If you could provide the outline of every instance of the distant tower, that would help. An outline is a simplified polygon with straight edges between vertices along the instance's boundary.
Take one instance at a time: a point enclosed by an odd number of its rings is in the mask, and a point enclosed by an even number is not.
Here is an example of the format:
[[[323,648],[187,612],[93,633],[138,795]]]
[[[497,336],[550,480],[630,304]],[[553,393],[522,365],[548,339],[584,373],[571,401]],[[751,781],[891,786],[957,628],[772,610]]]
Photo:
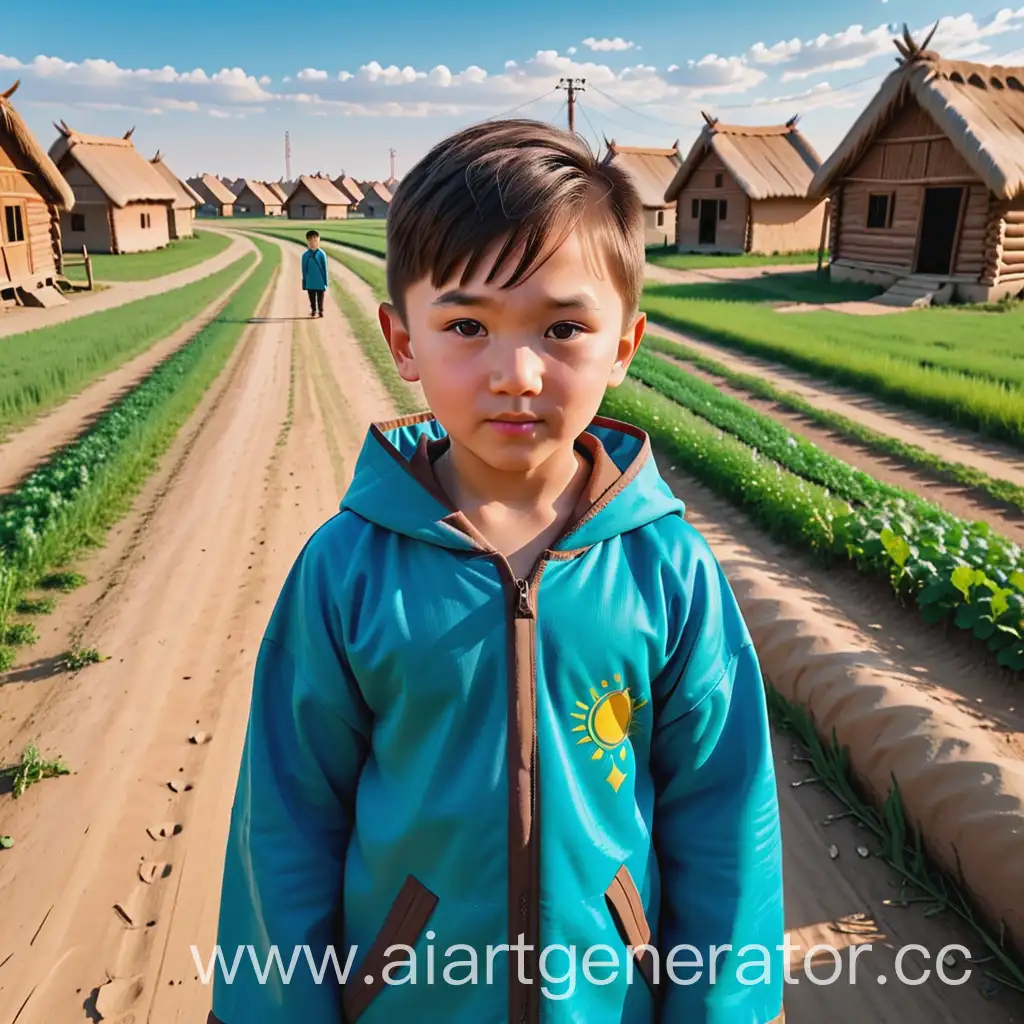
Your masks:
[[[291,181],[291,157],[290,134],[287,130],[285,133],[285,162],[286,168],[285,181]]]
[[[396,151],[393,147],[389,149],[390,161],[390,174],[389,181],[395,181],[395,161]]]

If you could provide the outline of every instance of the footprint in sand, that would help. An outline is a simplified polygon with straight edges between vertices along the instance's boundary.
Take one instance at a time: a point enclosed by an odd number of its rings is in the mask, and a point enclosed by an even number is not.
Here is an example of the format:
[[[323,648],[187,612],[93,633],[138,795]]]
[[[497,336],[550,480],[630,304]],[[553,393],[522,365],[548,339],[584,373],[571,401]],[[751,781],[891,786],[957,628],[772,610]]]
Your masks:
[[[149,826],[146,831],[150,838],[156,841],[178,835],[183,830],[183,826],[179,823],[168,821]]]
[[[142,974],[129,978],[119,978],[110,980],[98,988],[96,998],[96,1010],[101,1019],[107,1020],[121,1015],[139,999],[143,992],[144,980]],[[134,1013],[119,1019],[118,1024],[134,1024]]]
[[[161,862],[143,861],[139,866],[138,873],[140,880],[149,885],[169,876],[172,870],[172,864],[165,862]]]
[[[212,739],[212,735],[210,733],[203,731],[197,731],[189,736],[189,742],[196,745],[201,745],[207,743]]]
[[[193,788],[193,784],[179,780],[172,779],[167,782],[167,785],[170,790],[175,793],[181,793],[191,791]]]

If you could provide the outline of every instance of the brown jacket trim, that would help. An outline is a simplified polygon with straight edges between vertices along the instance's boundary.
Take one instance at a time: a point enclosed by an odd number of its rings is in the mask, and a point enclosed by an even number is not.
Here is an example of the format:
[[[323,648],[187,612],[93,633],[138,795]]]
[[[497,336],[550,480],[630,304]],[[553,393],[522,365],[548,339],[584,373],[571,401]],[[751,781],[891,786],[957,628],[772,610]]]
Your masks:
[[[438,901],[438,897],[410,874],[397,895],[385,920],[359,969],[357,977],[346,983],[343,993],[343,1003],[347,1024],[353,1024],[387,983],[382,973],[391,958],[387,951],[391,945],[413,946],[424,928]],[[371,976],[373,981],[365,982],[365,976]]]
[[[650,948],[639,948],[651,946],[651,930],[644,911],[639,893],[627,867],[623,863],[606,892],[606,898],[610,906],[623,939],[632,950],[634,958],[652,990],[658,991],[654,971],[654,954]]]
[[[208,1015],[207,1019],[206,1024],[224,1024],[211,1010]]]
[[[381,434],[396,429],[429,421],[436,418],[432,412],[428,411],[422,411],[424,412],[408,414],[404,416],[377,423],[371,424],[371,430],[375,430]]]

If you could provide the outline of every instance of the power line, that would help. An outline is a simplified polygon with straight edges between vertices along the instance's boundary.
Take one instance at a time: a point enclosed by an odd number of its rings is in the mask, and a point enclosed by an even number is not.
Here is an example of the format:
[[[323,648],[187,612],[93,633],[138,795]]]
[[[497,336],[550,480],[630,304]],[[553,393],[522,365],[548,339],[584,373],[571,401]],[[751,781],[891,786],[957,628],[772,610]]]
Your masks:
[[[568,114],[568,129],[570,133],[575,132],[575,122],[574,115],[577,92],[585,91],[586,78],[560,78],[559,82],[556,88],[560,90],[564,88],[567,92]]]
[[[595,153],[600,155],[601,143],[601,138],[589,117],[584,106],[582,104],[578,104],[578,108],[582,114],[585,120],[594,134],[595,140]]]
[[[544,99],[558,91],[558,86],[553,86],[544,93],[498,114],[492,115],[484,120],[488,121],[498,119],[502,119],[513,113]]]

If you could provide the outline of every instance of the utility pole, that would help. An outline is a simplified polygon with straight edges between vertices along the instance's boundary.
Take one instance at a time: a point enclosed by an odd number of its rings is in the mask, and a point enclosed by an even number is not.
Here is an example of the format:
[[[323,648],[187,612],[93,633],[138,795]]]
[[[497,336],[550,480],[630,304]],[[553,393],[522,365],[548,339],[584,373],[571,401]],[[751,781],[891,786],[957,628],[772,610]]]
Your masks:
[[[389,149],[390,161],[390,176],[389,180],[394,181],[395,177],[395,161],[396,151],[393,147]]]
[[[285,158],[286,170],[285,181],[291,181],[291,157],[290,134],[287,130],[285,133]]]
[[[567,104],[568,110],[568,128],[570,132],[575,132],[575,105],[576,93],[585,91],[585,78],[560,78],[557,88],[566,90],[568,100]]]

